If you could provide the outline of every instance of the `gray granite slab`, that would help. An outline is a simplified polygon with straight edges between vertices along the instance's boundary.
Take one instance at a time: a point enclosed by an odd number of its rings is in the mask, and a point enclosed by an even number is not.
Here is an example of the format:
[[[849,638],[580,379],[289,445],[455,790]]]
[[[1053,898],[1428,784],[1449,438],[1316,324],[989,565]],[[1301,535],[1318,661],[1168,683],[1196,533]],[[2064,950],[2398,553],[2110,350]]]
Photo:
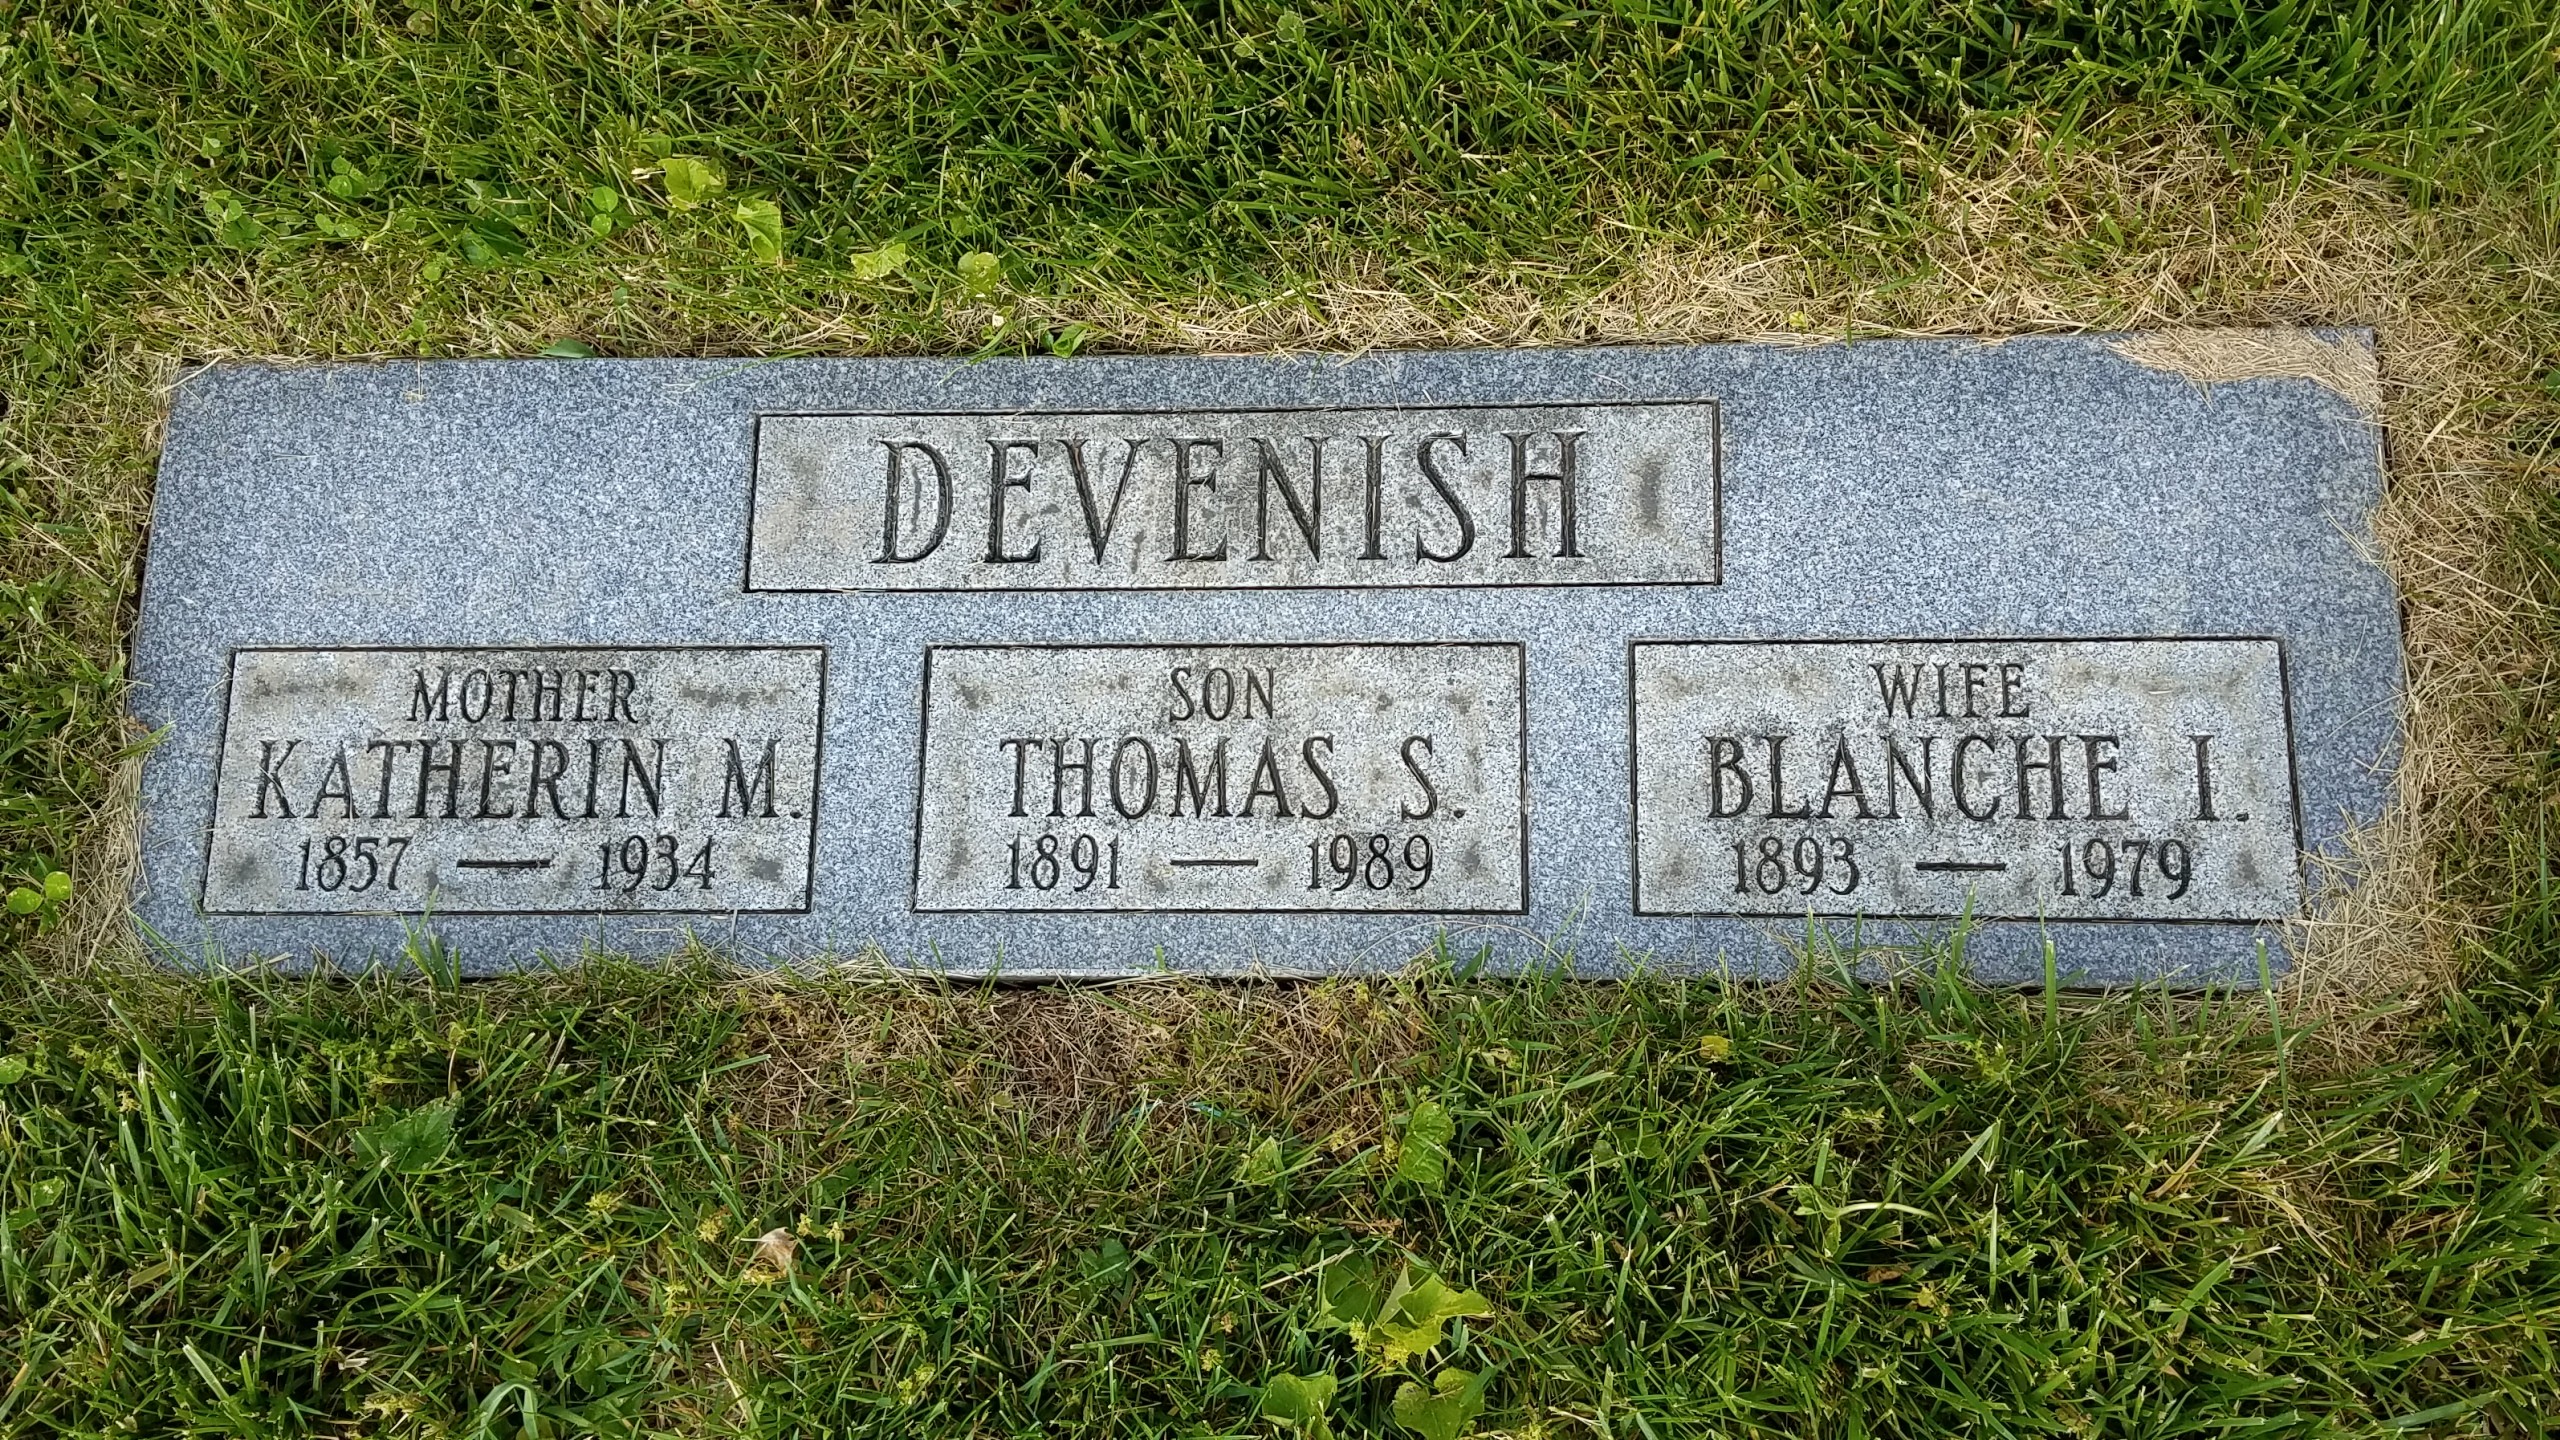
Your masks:
[[[2367,520],[2383,486],[2377,428],[2354,401],[2306,377],[2195,385],[2093,337],[1238,359],[518,361],[202,369],[173,394],[133,660],[135,713],[162,735],[144,768],[137,917],[180,964],[279,954],[378,959],[427,927],[483,972],[595,945],[657,953],[691,934],[756,960],[879,949],[903,964],[1028,976],[1390,969],[1440,939],[1495,963],[1776,973],[1816,923],[1883,944],[1924,941],[1962,910],[1985,917],[1967,956],[1988,979],[2033,980],[2049,937],[2065,972],[2092,981],[2250,979],[2305,889],[2293,848],[2330,853],[2388,794],[2402,681],[2396,596],[2373,560]],[[1933,741],[1933,814],[1909,794],[1920,739]],[[1890,719],[1876,666],[1928,688]],[[420,708],[424,672],[450,677],[453,712]],[[2368,335],[2313,336],[2370,367]],[[1967,814],[1954,811],[1954,749],[1966,739]],[[1756,774],[1756,817],[1725,813]]]

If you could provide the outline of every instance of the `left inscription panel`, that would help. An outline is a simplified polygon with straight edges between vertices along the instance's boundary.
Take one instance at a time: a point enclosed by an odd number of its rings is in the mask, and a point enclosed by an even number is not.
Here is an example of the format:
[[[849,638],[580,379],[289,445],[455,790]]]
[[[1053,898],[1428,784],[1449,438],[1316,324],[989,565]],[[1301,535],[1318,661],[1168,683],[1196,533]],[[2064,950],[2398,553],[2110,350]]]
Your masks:
[[[796,912],[808,910],[825,676],[823,648],[813,647],[259,648],[234,651],[202,902],[206,913],[405,913]]]

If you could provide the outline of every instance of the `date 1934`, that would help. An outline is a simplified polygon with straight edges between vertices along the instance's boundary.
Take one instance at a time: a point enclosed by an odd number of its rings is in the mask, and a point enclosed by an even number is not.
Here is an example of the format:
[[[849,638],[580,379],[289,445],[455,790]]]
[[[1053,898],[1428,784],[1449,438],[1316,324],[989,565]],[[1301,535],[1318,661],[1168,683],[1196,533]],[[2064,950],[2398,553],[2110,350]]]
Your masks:
[[[674,890],[680,884],[689,883],[706,892],[715,884],[714,839],[704,838],[697,847],[672,834],[634,834],[598,843],[599,868],[594,890],[630,895],[644,888],[661,893]]]

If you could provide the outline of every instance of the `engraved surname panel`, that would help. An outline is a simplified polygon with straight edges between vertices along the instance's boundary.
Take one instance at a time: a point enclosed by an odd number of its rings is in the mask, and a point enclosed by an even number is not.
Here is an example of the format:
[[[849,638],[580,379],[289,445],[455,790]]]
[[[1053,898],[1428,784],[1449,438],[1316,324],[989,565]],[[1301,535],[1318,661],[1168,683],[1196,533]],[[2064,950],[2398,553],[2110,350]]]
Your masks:
[[[1525,652],[1517,643],[932,646],[927,655],[914,897],[916,910],[1435,912],[1520,913],[1526,904],[1523,750]]]
[[[1720,581],[1717,406],[1711,401],[1531,405],[1123,412],[768,414],[757,417],[748,590],[1214,589],[1388,586],[1709,584]]]
[[[819,647],[245,648],[233,653],[203,902],[208,913],[514,913],[802,911],[808,907],[825,659]]]
[[[1810,641],[1806,642],[1636,642],[1630,646],[1637,913],[1789,916],[1842,915],[2077,920],[2262,921],[2294,916],[2302,906],[2284,668],[2278,642],[2260,638]]]

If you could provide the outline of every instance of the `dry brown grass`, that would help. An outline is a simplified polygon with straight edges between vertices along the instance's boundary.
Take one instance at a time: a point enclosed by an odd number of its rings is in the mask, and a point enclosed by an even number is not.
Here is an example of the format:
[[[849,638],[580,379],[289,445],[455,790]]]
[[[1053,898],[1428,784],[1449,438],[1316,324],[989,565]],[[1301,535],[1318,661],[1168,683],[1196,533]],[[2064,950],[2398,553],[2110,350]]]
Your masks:
[[[1835,234],[1818,249],[1775,220],[1720,249],[1633,249],[1591,282],[1539,265],[1449,279],[1446,288],[1392,282],[1379,264],[1349,259],[1277,300],[1139,295],[1096,282],[1073,294],[1010,300],[1016,327],[1082,321],[1122,351],[1255,352],[1756,340],[1804,344],[1872,336],[2156,330],[2137,355],[2213,383],[2310,368],[2380,408],[2391,478],[2372,539],[2406,600],[2407,745],[2392,809],[2328,866],[2315,914],[2295,929],[2290,1004],[2319,1017],[2437,993],[2457,980],[2460,940],[2479,920],[2443,883],[2448,845],[2495,822],[2487,798],[2524,763],[2501,738],[2501,718],[2522,688],[2553,686],[2552,662],[2522,623],[2538,581],[2498,538],[2550,476],[2504,442],[2498,405],[2531,375],[2517,316],[2552,309],[2560,286],[2549,269],[2497,269],[2483,259],[2527,229],[2523,216],[2468,210],[2416,214],[2374,180],[2240,172],[2209,133],[2170,125],[2102,155],[2051,151],[2034,131],[1986,132],[1938,181],[1934,229],[1912,240]],[[561,334],[589,335],[615,354],[876,353],[889,326],[875,301],[816,293],[774,310],[700,292],[677,257],[636,256],[613,285],[571,286],[477,273],[428,289],[356,264],[275,285],[254,269],[173,279],[136,320],[134,345],[105,369],[44,463],[86,470],[78,485],[138,537],[153,392],[183,359],[526,353]],[[1396,1029],[1351,1023],[1352,987],[1155,985],[1041,992],[808,989],[754,977],[736,982],[779,1064],[746,1099],[773,1121],[918,1047],[976,1047],[1022,1102],[1066,1126],[1088,1092],[1210,1086],[1322,1106],[1361,1126],[1360,1080],[1396,1063]],[[2379,336],[2379,390],[2292,339],[2233,339],[2234,327],[2371,326]],[[117,896],[131,873],[129,795],[106,798],[79,862],[87,894]],[[93,903],[64,935],[64,954],[106,964],[116,906]],[[938,335],[897,341],[965,350],[985,336],[988,311],[953,310]],[[134,569],[126,550],[83,561]]]
[[[991,1114],[1017,1119],[1031,1134],[1090,1140],[1095,1123],[1148,1100],[1182,1113],[1233,1112],[1339,1147],[1375,1143],[1384,1133],[1386,1083],[1403,1075],[1428,1043],[1429,1027],[1417,996],[1391,980],[1212,984],[1168,978],[1067,987],[958,989],[906,979],[876,960],[813,979],[778,973],[740,978],[733,995],[744,1019],[737,1048],[769,1059],[743,1075],[730,1097],[740,1121],[755,1130],[786,1134],[825,1126],[855,1112],[862,1098],[920,1084],[965,1090]]]

